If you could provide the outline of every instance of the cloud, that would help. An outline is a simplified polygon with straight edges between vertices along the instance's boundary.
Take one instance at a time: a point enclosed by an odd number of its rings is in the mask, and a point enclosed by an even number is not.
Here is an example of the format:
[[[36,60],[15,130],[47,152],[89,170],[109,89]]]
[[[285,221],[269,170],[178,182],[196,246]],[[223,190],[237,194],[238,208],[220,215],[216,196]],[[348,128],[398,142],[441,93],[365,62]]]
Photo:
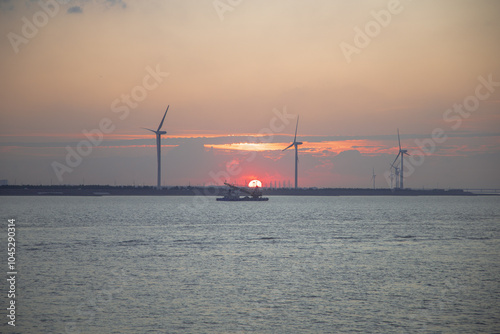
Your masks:
[[[70,3],[77,4],[67,9],[67,13],[74,14],[83,13],[83,8],[88,2],[92,2],[103,5],[108,8],[116,6],[120,7],[124,9],[127,8],[127,3],[122,0],[91,0],[93,1],[85,0],[56,0],[59,5],[66,5]],[[0,0],[0,11],[12,11],[17,7],[14,5],[19,5],[19,2],[17,3],[11,0]],[[29,7],[33,3],[39,2],[35,0],[27,0],[25,3],[25,8]]]
[[[10,11],[14,9],[14,6],[11,0],[0,0],[0,10],[5,10]]]
[[[82,13],[83,11],[83,9],[79,6],[74,6],[69,8],[68,7],[67,13],[72,14],[76,13],[74,14]]]
[[[103,5],[108,8],[109,8],[117,6],[123,8],[123,9],[127,8],[127,4],[122,0],[96,0],[93,2]],[[67,12],[70,13],[82,13],[83,11],[83,5],[84,5],[86,1],[80,1],[81,5],[77,6],[70,7]]]
[[[120,0],[107,0],[105,1],[108,6],[114,6],[116,5],[121,6],[124,10],[127,6],[127,5],[124,1]]]

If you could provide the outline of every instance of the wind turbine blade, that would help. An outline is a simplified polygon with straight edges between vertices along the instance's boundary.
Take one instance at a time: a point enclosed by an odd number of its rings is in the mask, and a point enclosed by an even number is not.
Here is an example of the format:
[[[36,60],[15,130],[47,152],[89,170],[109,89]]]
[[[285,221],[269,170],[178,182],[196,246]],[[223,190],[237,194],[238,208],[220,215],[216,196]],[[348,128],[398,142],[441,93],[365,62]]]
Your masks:
[[[157,131],[161,131],[160,130],[164,122],[164,120],[168,111],[169,105],[168,105],[164,115],[160,124]]]
[[[152,132],[156,134],[157,132],[157,131],[147,128],[142,128]]]
[[[294,139],[294,144],[296,142],[296,138],[298,126],[299,118],[299,114],[297,117],[296,129]]]
[[[390,165],[394,165],[395,162],[396,164],[396,162],[399,157],[401,153],[402,152],[399,152],[393,163]]]
[[[400,137],[399,133],[399,129],[397,129],[398,137],[399,150],[401,151]]]
[[[293,143],[289,145],[289,146],[282,150],[283,151],[284,151],[293,146],[295,144]]]

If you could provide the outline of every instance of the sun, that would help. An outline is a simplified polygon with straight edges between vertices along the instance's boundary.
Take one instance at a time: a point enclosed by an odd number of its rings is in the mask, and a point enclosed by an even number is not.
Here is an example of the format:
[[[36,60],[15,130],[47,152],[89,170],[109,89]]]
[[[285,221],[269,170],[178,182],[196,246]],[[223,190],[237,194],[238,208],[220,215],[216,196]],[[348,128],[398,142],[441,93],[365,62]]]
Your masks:
[[[262,187],[262,185],[261,181],[257,180],[253,180],[249,182],[248,187],[252,187],[253,188],[258,187]]]

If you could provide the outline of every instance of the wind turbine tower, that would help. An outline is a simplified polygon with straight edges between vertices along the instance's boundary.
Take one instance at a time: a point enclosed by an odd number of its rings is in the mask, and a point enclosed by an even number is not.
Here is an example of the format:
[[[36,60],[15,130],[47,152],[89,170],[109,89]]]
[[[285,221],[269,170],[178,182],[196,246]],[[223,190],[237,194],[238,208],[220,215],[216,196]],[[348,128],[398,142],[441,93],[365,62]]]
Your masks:
[[[156,131],[151,129],[145,128],[143,129],[145,129],[152,132],[156,134],[157,156],[157,185],[157,189],[160,190],[161,188],[161,135],[168,133],[165,131],[161,131],[161,128],[164,122],[169,106],[167,106],[167,108],[157,130]]]
[[[393,165],[391,165],[391,168],[394,168],[394,172],[393,174],[391,170],[391,186],[392,188],[392,183],[393,179],[395,179],[395,183],[394,188],[397,189],[399,188],[399,180],[400,182],[399,175],[399,168]]]
[[[302,142],[298,142],[296,141],[297,131],[298,127],[299,117],[297,117],[296,129],[295,133],[294,140],[289,146],[282,150],[284,151],[293,146],[295,147],[295,189],[299,188],[298,187],[298,146],[303,144]]]
[[[372,170],[372,175],[373,189],[374,189],[376,188],[375,179],[376,176],[374,172],[374,167]]]
[[[398,136],[399,152],[392,165],[397,161],[398,157],[401,157],[400,164],[400,169],[399,174],[400,178],[399,185],[399,189],[403,189],[404,187],[404,182],[403,184],[404,176],[404,166],[403,164],[404,160],[404,156],[405,154],[409,156],[410,155],[406,149],[402,149],[401,146],[400,140],[399,129],[397,130]],[[397,168],[396,170],[396,175],[397,173]]]
[[[390,185],[391,191],[394,187],[394,174],[392,170],[392,166],[391,165],[390,174]]]

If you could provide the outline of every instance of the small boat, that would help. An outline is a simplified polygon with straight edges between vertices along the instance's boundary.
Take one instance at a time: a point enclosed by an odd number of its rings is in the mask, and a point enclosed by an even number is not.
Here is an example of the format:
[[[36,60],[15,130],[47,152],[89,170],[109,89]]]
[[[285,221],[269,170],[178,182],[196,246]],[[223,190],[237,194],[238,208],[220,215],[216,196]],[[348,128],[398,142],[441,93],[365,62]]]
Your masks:
[[[266,197],[257,197],[257,198],[246,196],[242,197],[238,196],[227,196],[226,194],[226,196],[218,198],[216,198],[216,201],[267,201],[270,199]]]
[[[253,191],[250,191],[244,188],[238,187],[234,185],[225,182],[224,184],[229,187],[228,192],[222,197],[216,199],[216,201],[267,201],[270,199],[266,197],[262,197],[262,193],[259,187],[255,187]],[[241,195],[242,192],[248,194],[245,196]]]

